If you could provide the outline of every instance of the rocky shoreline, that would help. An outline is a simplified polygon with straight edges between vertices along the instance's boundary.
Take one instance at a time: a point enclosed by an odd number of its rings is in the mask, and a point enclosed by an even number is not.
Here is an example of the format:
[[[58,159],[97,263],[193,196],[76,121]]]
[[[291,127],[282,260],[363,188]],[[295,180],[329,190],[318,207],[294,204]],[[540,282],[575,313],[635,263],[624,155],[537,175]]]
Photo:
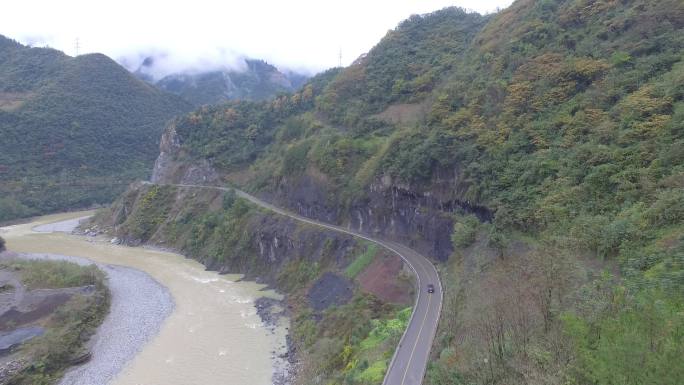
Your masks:
[[[297,364],[296,349],[292,341],[288,330],[286,337],[286,344],[271,352],[274,364],[273,385],[289,385],[293,384],[296,373]],[[288,317],[287,307],[285,301],[267,297],[261,297],[255,300],[254,305],[257,310],[257,314],[260,318],[265,328],[274,334],[277,328],[282,327],[282,321]]]
[[[287,333],[285,337],[287,343],[270,352],[274,370],[272,380],[272,385],[294,385],[297,365],[296,350],[289,333],[289,327],[285,326]],[[259,297],[254,302],[257,313],[266,330],[272,334],[276,333],[277,328],[283,327],[283,321],[289,317],[285,301],[269,297]],[[77,224],[70,229],[73,234],[90,237],[106,236],[104,231],[97,225],[91,226],[87,224],[80,226],[85,218],[80,218],[70,224]],[[152,250],[182,254],[180,250],[173,248],[156,245],[144,244],[114,237],[109,242],[113,244],[121,244],[133,247],[140,247]],[[268,284],[261,277],[256,276],[247,278],[258,283]],[[34,228],[34,230],[55,231],[54,227],[46,227],[44,228]],[[226,272],[219,271],[219,274],[226,274]],[[212,269],[207,267],[208,271]]]
[[[277,351],[271,351],[271,355],[274,370],[272,378],[272,385],[293,385],[296,374],[297,363],[296,352],[296,348],[290,337],[289,331],[289,327],[286,326],[287,333],[285,337],[286,341],[285,345],[279,346]],[[275,334],[277,328],[283,327],[282,320],[289,318],[286,301],[268,297],[259,297],[254,302],[257,313],[266,330]],[[126,242],[125,240],[115,237],[109,241],[113,244],[123,244],[132,247],[139,247],[151,250],[174,253],[182,255],[182,251],[173,248],[146,244]],[[105,234],[96,224],[95,226],[83,228],[77,227],[72,231],[73,234],[90,237],[100,236]],[[248,278],[258,283],[269,284],[257,276]],[[219,271],[219,275],[227,273]],[[270,285],[268,288],[273,289]]]
[[[275,350],[271,351],[271,358],[273,362],[273,368],[272,385],[290,385],[294,384],[297,366],[296,349],[291,339],[289,332],[289,327],[285,326],[287,333],[285,337],[286,341],[285,345],[281,345]],[[263,324],[264,328],[272,334],[275,334],[277,328],[283,327],[282,322],[289,317],[285,300],[280,300],[269,297],[259,297],[253,302],[258,315]],[[174,248],[131,242],[118,238],[112,238],[109,243],[116,244],[122,244],[133,247],[139,247],[157,251],[170,252],[183,255],[181,251]],[[72,234],[90,237],[94,237],[106,235],[97,225],[93,226],[85,226],[72,229]],[[250,279],[258,283],[267,283],[258,277],[250,277]],[[80,218],[78,225],[86,218]],[[226,274],[226,272],[219,272],[219,274]]]

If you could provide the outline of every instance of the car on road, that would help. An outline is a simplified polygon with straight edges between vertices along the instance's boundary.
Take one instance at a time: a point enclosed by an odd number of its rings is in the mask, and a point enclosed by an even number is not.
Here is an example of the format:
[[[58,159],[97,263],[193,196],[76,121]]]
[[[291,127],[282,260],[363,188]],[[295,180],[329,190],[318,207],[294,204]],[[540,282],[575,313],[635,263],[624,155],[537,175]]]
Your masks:
[[[428,284],[427,287],[427,292],[430,293],[434,293],[435,289],[433,284]]]

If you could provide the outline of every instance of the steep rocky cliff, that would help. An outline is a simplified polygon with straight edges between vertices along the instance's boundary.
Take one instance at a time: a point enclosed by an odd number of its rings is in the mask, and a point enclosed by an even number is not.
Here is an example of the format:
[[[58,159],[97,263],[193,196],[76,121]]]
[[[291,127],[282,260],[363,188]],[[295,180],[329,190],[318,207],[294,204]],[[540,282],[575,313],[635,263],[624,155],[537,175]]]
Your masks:
[[[292,209],[301,215],[333,223],[341,223],[360,232],[379,236],[398,241],[417,249],[438,260],[445,261],[453,251],[453,246],[450,238],[453,226],[453,214],[474,214],[482,221],[487,222],[492,220],[492,213],[486,207],[473,204],[463,199],[454,186],[458,185],[454,176],[422,188],[418,186],[394,182],[392,178],[387,175],[377,178],[365,188],[362,196],[351,200],[347,205],[341,205],[335,192],[312,176],[306,174],[294,180],[288,180],[282,183],[273,191],[262,191],[260,195],[281,205]]]
[[[450,239],[454,213],[475,214],[481,221],[490,222],[494,214],[487,208],[464,199],[456,170],[443,176],[428,186],[422,187],[398,182],[388,175],[378,177],[366,187],[362,196],[353,198],[347,205],[340,205],[340,197],[327,181],[317,177],[321,174],[314,170],[298,176],[282,178],[275,186],[255,191],[258,196],[308,217],[347,226],[364,233],[372,234],[403,242],[439,260],[445,261],[454,249]],[[249,188],[249,184],[242,181],[239,174],[220,175],[207,159],[194,157],[185,152],[174,123],[167,127],[162,137],[159,156],[156,161],[151,179],[153,183],[170,184],[223,185],[227,183]]]
[[[155,162],[150,180],[152,183],[167,184],[183,184],[212,185],[218,181],[219,176],[207,160],[203,159],[196,160],[192,160],[188,157],[183,155],[181,148],[180,142],[177,135],[174,122],[171,122],[162,135],[160,143],[160,152]]]

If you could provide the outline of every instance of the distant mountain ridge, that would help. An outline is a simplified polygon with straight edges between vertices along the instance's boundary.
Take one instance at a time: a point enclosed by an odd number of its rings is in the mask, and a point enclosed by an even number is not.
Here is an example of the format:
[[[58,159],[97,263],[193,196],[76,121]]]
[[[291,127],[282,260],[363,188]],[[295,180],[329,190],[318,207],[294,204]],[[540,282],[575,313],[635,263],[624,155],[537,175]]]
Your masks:
[[[278,68],[262,60],[254,59],[244,59],[245,69],[222,69],[172,73],[157,80],[150,74],[156,60],[151,56],[144,59],[140,66],[133,72],[135,76],[157,86],[161,89],[175,94],[196,106],[225,103],[230,100],[250,100],[254,101],[270,99],[281,93],[289,93],[297,90],[307,81],[309,76],[292,71],[281,72]]]
[[[53,49],[28,47],[0,35],[0,150],[0,221],[22,216],[108,202],[130,181],[146,176],[157,152],[159,137],[166,122],[177,114],[188,111],[191,106],[180,98],[137,79],[113,60],[102,54],[91,54],[72,57]]]

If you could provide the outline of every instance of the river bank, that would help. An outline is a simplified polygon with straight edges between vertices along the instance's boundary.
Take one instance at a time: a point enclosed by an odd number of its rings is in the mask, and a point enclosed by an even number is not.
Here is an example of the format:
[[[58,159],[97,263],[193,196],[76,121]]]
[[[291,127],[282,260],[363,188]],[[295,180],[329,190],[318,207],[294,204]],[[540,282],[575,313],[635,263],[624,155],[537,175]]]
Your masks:
[[[99,263],[95,265],[107,275],[107,283],[111,296],[109,313],[89,343],[89,347],[92,357],[89,361],[68,371],[60,381],[60,385],[81,385],[108,384],[149,341],[157,335],[163,323],[174,309],[174,302],[168,290],[144,272],[126,267]],[[18,258],[33,259],[63,260],[83,265],[93,264],[89,259],[52,254],[18,253]]]
[[[60,233],[33,233],[31,229],[42,224],[77,219],[80,213],[70,214],[41,219],[40,223],[13,226],[4,229],[3,236],[7,238],[10,249],[34,255],[71,255],[92,260],[99,264],[112,265],[108,274],[124,273],[130,276],[126,269],[138,270],[167,287],[176,304],[175,308],[161,325],[158,331],[109,383],[117,385],[140,384],[223,384],[229,377],[234,384],[269,385],[281,373],[287,373],[280,358],[286,351],[287,320],[267,329],[257,313],[254,302],[265,295],[280,300],[278,295],[253,282],[240,281],[240,275],[222,275],[204,270],[202,265],[176,254],[152,250],[114,245],[107,239],[96,237],[81,237]],[[96,380],[88,380],[88,375],[80,374],[83,381],[65,377],[63,384],[105,384]],[[158,316],[165,309],[154,304],[148,304]],[[73,371],[73,377],[79,372],[90,372],[85,365]],[[117,328],[112,328],[107,334],[128,333]],[[128,314],[146,313],[141,309],[124,312]],[[146,294],[140,296],[154,298],[156,294]]]

